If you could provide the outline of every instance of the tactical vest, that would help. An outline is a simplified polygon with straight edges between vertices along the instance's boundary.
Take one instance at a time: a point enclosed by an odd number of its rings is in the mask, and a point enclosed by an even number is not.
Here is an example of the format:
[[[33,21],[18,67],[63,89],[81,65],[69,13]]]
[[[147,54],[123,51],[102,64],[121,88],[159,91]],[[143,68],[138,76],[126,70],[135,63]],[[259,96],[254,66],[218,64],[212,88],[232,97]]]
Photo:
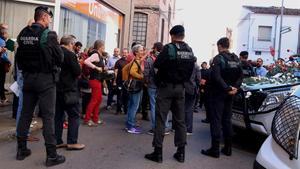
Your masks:
[[[169,83],[178,84],[182,83],[189,81],[192,74],[194,68],[194,64],[196,61],[196,59],[193,53],[191,48],[186,44],[184,43],[180,44],[176,44],[170,43],[171,44],[167,44],[168,48],[168,54],[167,67],[163,68],[165,72],[165,77],[161,80]]]
[[[234,85],[240,77],[242,69],[240,63],[240,62],[237,56],[233,53],[222,53],[220,54],[219,54],[221,62],[221,75],[225,82],[230,85]]]
[[[104,80],[105,77],[105,73],[99,72],[98,70],[94,69],[93,68],[90,72],[90,80],[98,80],[100,81]],[[92,62],[95,66],[100,67],[103,69],[104,69],[104,60],[96,50],[94,50],[88,55],[91,56],[96,53],[97,54],[99,58],[99,62]]]
[[[17,57],[19,68],[25,72],[35,73],[38,72],[46,72],[48,71],[43,69],[44,67],[42,63],[44,63],[44,58],[41,44],[42,36],[46,36],[49,31],[48,29],[45,29],[41,27],[35,26],[37,27],[33,27],[27,26],[29,27],[24,28],[19,35],[17,40],[18,42],[18,47],[17,52],[19,53]]]

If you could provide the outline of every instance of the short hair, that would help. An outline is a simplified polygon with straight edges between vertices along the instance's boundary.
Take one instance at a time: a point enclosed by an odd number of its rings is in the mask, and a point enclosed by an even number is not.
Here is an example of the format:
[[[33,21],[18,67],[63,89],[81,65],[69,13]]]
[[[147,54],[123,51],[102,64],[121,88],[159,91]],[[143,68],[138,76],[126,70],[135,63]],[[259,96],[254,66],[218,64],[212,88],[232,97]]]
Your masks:
[[[246,59],[248,59],[248,57],[249,53],[246,51],[242,51],[242,53],[241,51],[239,55],[243,58]]]
[[[258,58],[257,61],[260,60],[263,62],[263,59],[262,58]]]
[[[66,46],[72,43],[74,43],[75,40],[73,36],[69,35],[64,35],[61,39],[60,44],[62,45],[66,45]]]
[[[206,63],[205,61],[201,63],[201,65],[202,67],[205,63],[207,66],[207,61]]]
[[[126,50],[129,51],[129,49],[127,48],[123,48],[122,51]]]
[[[139,48],[142,47],[142,48],[144,47],[140,44],[138,44],[134,46],[133,45],[132,52],[134,55],[135,56],[136,56],[136,52],[137,54]]]
[[[94,43],[94,47],[92,47],[96,50],[97,50],[101,47],[105,45],[105,42],[102,40],[96,40]]]
[[[3,37],[5,33],[7,33],[8,30],[4,27],[0,27],[0,37]]]
[[[36,12],[35,10],[34,18],[35,22],[36,22],[40,20],[41,20],[42,16],[47,13],[41,10],[37,10]]]
[[[81,42],[77,41],[75,44],[76,47],[81,46],[82,47],[83,46]]]
[[[226,37],[222,37],[224,38],[219,39],[217,43],[217,45],[222,47],[226,49],[229,49],[230,45],[229,39]]]
[[[140,44],[141,46],[141,43],[139,42],[133,42],[131,46],[131,48],[132,48],[137,45]]]
[[[163,44],[161,42],[158,42],[154,43],[152,50],[153,49],[155,49],[156,47],[157,51],[161,52],[163,49]]]

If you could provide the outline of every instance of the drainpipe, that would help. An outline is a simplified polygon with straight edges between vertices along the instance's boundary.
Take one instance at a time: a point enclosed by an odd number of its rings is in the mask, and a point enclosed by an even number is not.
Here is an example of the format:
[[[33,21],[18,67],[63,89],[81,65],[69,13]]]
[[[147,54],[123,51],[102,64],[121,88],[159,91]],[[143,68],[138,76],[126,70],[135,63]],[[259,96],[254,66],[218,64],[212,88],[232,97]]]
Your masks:
[[[53,30],[57,32],[58,34],[59,30],[60,15],[61,5],[61,0],[55,0],[54,15],[53,24],[54,22],[53,29]]]
[[[251,14],[249,14],[249,23],[248,32],[248,36],[247,49],[248,53],[250,50],[250,36],[251,22]]]
[[[299,24],[298,37],[298,45],[297,54],[300,54],[300,22]]]
[[[276,15],[275,22],[275,32],[273,45],[274,49],[276,49],[276,45],[277,35],[277,24],[279,15]],[[275,57],[275,56],[274,55],[274,57]]]
[[[280,27],[279,36],[279,40],[278,55],[278,60],[281,56],[280,57],[281,54],[281,47],[282,33],[281,34],[282,28],[283,19],[284,5],[283,7],[284,3],[284,0],[282,0],[281,10],[281,14]]]
[[[130,5],[130,16],[128,17],[130,17],[129,21],[129,25],[128,40],[128,49],[132,50],[131,49],[130,47],[131,47],[130,41],[131,33],[131,22],[133,21],[132,16],[132,12],[133,0],[131,0]]]

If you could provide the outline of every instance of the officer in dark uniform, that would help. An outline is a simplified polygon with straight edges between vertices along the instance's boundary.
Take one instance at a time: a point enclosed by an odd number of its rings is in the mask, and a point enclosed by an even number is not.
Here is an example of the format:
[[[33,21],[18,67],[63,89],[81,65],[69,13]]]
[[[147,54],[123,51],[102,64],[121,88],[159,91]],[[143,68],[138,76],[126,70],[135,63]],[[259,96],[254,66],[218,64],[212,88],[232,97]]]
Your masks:
[[[17,139],[18,144],[17,149],[17,160],[22,160],[31,154],[31,150],[27,148],[27,135],[33,115],[34,110],[38,102],[43,122],[43,134],[45,141],[47,155],[46,162],[46,166],[52,166],[65,162],[65,157],[57,154],[56,149],[56,143],[54,127],[55,104],[56,98],[56,88],[57,72],[63,60],[63,52],[60,47],[57,40],[57,35],[54,31],[49,31],[48,27],[52,17],[52,12],[45,6],[36,7],[34,16],[35,22],[30,26],[24,28],[19,35],[17,40],[19,46],[17,50],[16,57],[18,66],[22,72],[24,78],[23,93],[23,107],[17,129],[18,134]]]
[[[240,53],[240,57],[241,65],[243,70],[243,74],[245,78],[247,77],[251,77],[255,76],[254,69],[250,63],[248,61],[248,53],[247,51],[243,51],[241,52]]]
[[[185,96],[184,83],[189,81],[193,70],[196,59],[191,48],[183,41],[185,34],[184,26],[179,25],[175,25],[170,31],[172,43],[165,45],[154,64],[154,68],[156,73],[155,79],[157,84],[156,113],[155,118],[156,123],[155,125],[153,142],[154,152],[150,154],[146,154],[145,158],[153,161],[161,163],[162,161],[162,149],[164,136],[165,124],[169,110],[171,109],[173,116],[175,132],[175,145],[178,149],[174,156],[175,159],[180,162],[184,162],[185,153],[186,137],[186,131],[184,107],[185,100]]]
[[[233,97],[237,92],[242,82],[243,74],[239,59],[234,53],[230,53],[229,50],[230,43],[228,38],[221,38],[217,43],[219,54],[214,57],[211,69],[210,94],[210,98],[211,102],[210,111],[211,122],[210,125],[212,141],[212,145],[210,149],[206,150],[202,150],[202,154],[217,158],[219,157],[220,153],[219,149],[221,137],[221,130],[222,128],[225,144],[225,145],[221,152],[229,157],[231,155],[232,137],[232,125],[231,121]]]

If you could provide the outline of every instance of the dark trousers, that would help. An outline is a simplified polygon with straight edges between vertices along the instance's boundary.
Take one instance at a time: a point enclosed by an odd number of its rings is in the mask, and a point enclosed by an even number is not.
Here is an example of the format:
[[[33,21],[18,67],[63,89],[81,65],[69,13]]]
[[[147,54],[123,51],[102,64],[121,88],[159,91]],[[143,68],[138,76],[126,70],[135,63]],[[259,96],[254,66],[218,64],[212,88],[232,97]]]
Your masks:
[[[55,132],[57,144],[63,144],[62,136],[63,130],[63,125],[65,118],[65,112],[67,113],[68,117],[68,127],[67,140],[67,144],[77,144],[78,137],[79,123],[80,116],[79,115],[79,102],[78,104],[68,105],[65,104],[64,101],[63,93],[57,93],[56,107],[55,120]]]
[[[116,86],[113,86],[113,84],[112,80],[107,80],[106,82],[108,89],[108,94],[107,98],[108,96],[107,101],[107,106],[111,106],[112,104],[114,95],[118,94],[117,93],[116,88]]]
[[[0,96],[1,100],[5,100],[6,99],[5,92],[5,88],[4,88],[6,76],[6,72],[1,68],[0,69]]]
[[[148,106],[150,102],[148,93],[148,89],[145,85],[143,88],[143,93],[141,105],[141,110],[143,119],[147,119],[149,118],[148,115]]]
[[[13,98],[12,111],[12,118],[16,119],[17,112],[18,110],[18,106],[19,98],[14,94]]]
[[[123,108],[123,110],[126,115],[127,113],[128,98],[128,94],[126,90],[123,86],[124,85],[118,85],[117,92],[117,112],[121,112],[122,110],[122,106]]]
[[[45,141],[45,146],[48,147],[55,147],[56,143],[55,136],[54,124],[55,106],[56,94],[56,90],[55,86],[47,88],[42,90],[38,88],[38,85],[36,86],[33,84],[38,82],[32,82],[32,86],[30,90],[23,90],[23,106],[19,122],[17,128],[17,132],[19,137],[26,138],[29,130],[33,115],[36,106],[38,102],[39,104],[40,112],[42,113],[43,129],[43,134]],[[29,86],[24,84],[24,88]]]
[[[202,108],[204,104],[205,107],[204,103],[205,105],[205,98],[206,100],[205,93],[206,92],[201,92],[200,90],[200,94],[199,107]]]
[[[91,97],[91,93],[82,92],[82,115],[85,115],[86,114],[86,110],[87,106],[90,101]]]
[[[185,93],[184,88],[182,84],[181,85],[165,84],[167,85],[163,87],[159,87],[157,91],[156,108],[156,113],[155,117],[156,121],[156,124],[154,132],[153,145],[155,147],[162,147],[163,143],[165,126],[165,121],[166,121],[169,110],[172,110],[172,120],[174,124],[173,127],[175,130],[175,134],[174,138],[175,146],[180,147],[182,147],[186,145],[186,134],[185,115],[184,111]]]
[[[211,97],[210,99],[210,95],[206,90],[204,94],[203,93],[204,103],[206,114],[206,118],[209,122],[211,118],[210,117],[210,113],[211,115],[210,111],[211,112],[210,104],[211,100],[210,102]]]
[[[196,97],[196,95],[191,95],[187,93],[185,93],[185,103],[184,107],[185,111],[185,121],[187,129],[187,132],[192,133],[193,131],[193,110]]]
[[[215,93],[211,95],[211,113],[211,120],[210,125],[212,141],[212,144],[216,146],[220,143],[221,139],[221,133],[223,132],[224,139],[227,140],[231,140],[232,138],[232,125],[231,121],[232,113],[232,109],[233,97],[227,94],[217,93]]]

